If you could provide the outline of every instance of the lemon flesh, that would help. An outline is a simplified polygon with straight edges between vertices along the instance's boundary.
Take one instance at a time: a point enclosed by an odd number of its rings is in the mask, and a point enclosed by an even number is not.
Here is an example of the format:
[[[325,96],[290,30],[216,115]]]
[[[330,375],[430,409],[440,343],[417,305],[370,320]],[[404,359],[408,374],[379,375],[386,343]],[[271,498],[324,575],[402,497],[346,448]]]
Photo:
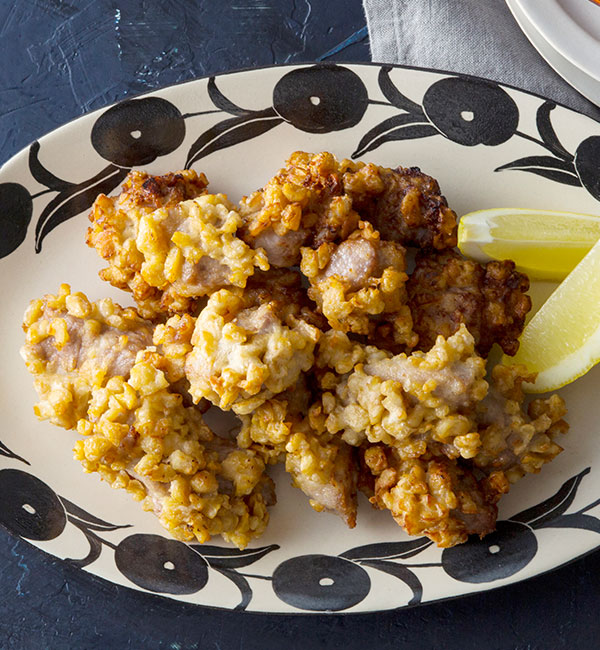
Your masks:
[[[569,383],[584,374],[600,361],[600,240],[557,288],[524,328],[517,354],[513,357],[504,357],[503,362],[507,364],[522,363],[531,371],[539,373],[535,383],[524,384],[523,388],[529,392],[538,393],[556,389]]]
[[[504,208],[483,210],[466,214],[461,218],[458,229],[458,246],[464,255],[482,262],[509,259],[514,261],[518,269],[533,279],[548,280],[562,280],[572,271],[600,238],[600,216],[596,216],[564,212]]]

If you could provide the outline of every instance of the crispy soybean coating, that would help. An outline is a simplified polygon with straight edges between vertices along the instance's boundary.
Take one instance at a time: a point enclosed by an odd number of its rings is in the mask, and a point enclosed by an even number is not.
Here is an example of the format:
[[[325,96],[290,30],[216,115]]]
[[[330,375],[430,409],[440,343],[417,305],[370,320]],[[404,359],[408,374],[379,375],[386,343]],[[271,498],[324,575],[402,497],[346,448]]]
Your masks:
[[[434,449],[451,458],[471,458],[477,454],[481,445],[472,416],[474,406],[486,395],[485,362],[474,353],[472,337],[464,327],[446,341],[442,336],[428,353],[417,352],[408,356],[402,354],[392,357],[389,353],[351,343],[346,336],[333,330],[324,334],[317,349],[316,366],[322,370],[319,379],[324,391],[321,396],[322,411],[325,416],[323,427],[332,435],[340,435],[349,445],[360,446],[365,442],[382,443],[396,448],[402,458],[416,458]],[[335,372],[323,372],[328,368]]]
[[[564,400],[556,393],[547,398],[538,398],[525,405],[522,382],[535,380],[535,375],[528,373],[526,367],[518,365],[508,366],[497,364],[492,371],[491,385],[487,396],[477,406],[476,414],[482,445],[480,451],[473,459],[474,467],[486,474],[486,482],[490,490],[502,494],[508,491],[510,485],[529,473],[538,473],[544,464],[551,462],[563,449],[555,440],[568,431],[568,425],[563,418],[567,411]]]
[[[442,547],[450,547],[466,541],[469,535],[476,534],[482,537],[494,530],[497,516],[496,495],[487,492],[484,485],[480,485],[472,472],[461,465],[446,458],[427,455],[418,458],[402,460],[394,449],[379,444],[362,450],[364,463],[375,477],[373,487],[374,493],[370,500],[375,507],[389,510],[396,521],[411,535],[425,535]]]
[[[325,511],[332,512],[341,517],[348,527],[352,528],[356,525],[357,505],[356,495],[358,467],[353,449],[342,441],[320,438],[310,432],[297,432],[292,434],[286,445],[286,471],[291,475],[294,485],[303,491],[309,498],[311,506],[318,512]]]
[[[308,293],[333,328],[371,337],[376,336],[381,328],[386,325],[390,333],[388,337],[398,346],[412,347],[418,339],[412,331],[412,320],[410,310],[407,305],[405,262],[405,249],[395,242],[380,241],[379,235],[368,222],[359,222],[359,228],[340,244],[324,243],[316,250],[307,247],[302,249],[301,269],[311,282]]]
[[[354,207],[362,217],[370,221],[381,234],[382,239],[398,242],[406,246],[416,246],[421,248],[441,250],[454,247],[457,243],[457,218],[455,213],[449,208],[445,197],[441,195],[439,186],[436,180],[420,171],[418,167],[405,168],[400,167],[393,169],[379,168],[379,173],[384,187],[383,191],[375,195],[369,194],[353,195]]]
[[[358,215],[352,209],[352,201],[344,192],[340,165],[333,155],[326,152],[314,154],[299,151],[292,154],[284,167],[260,189],[240,201],[240,213],[245,221],[239,235],[251,246],[264,248],[271,264],[280,267],[289,267],[299,262],[301,245],[317,246],[323,242],[346,237],[356,226]]]
[[[75,443],[75,458],[81,461],[86,472],[98,472],[112,487],[125,489],[158,517],[161,524],[175,537],[182,540],[204,542],[219,534],[241,548],[264,531],[268,522],[267,507],[275,502],[273,482],[264,474],[265,466],[263,461],[254,451],[238,449],[233,442],[216,437],[206,425],[197,409],[185,406],[181,395],[171,391],[165,372],[165,359],[150,347],[138,354],[128,380],[118,376],[112,378],[104,387],[94,389],[87,413],[78,423],[77,429],[85,437]]]
[[[449,336],[458,330],[460,324],[464,323],[474,338],[478,352],[483,356],[487,356],[493,344],[498,343],[506,354],[514,355],[518,349],[518,339],[523,329],[525,318],[531,307],[531,299],[525,293],[530,286],[527,276],[516,271],[513,261],[489,262],[485,267],[474,261],[465,259],[453,251],[447,251],[443,253],[430,255],[421,254],[417,257],[416,266],[407,283],[409,302],[413,317],[414,329],[419,336],[419,348],[426,351],[433,345],[438,335]]]
[[[290,475],[294,485],[304,492],[315,510],[333,512],[342,518],[349,527],[355,527],[357,506],[356,500],[357,460],[353,450],[340,439],[318,431],[312,427],[312,416],[306,417],[312,396],[305,381],[302,377],[295,386],[266,401],[250,414],[241,416],[242,426],[237,438],[239,448],[253,450],[268,464],[285,461],[286,470]]]
[[[138,352],[152,343],[152,324],[141,318],[133,308],[124,309],[109,299],[92,302],[82,293],[72,293],[69,285],[63,284],[56,295],[49,294],[31,302],[24,316],[23,328],[26,334],[26,342],[20,352],[33,378],[39,401],[33,409],[40,419],[48,419],[55,425],[70,429],[75,427],[78,420],[86,413],[93,388],[104,386],[114,375],[128,377]]]
[[[256,306],[250,298],[241,291],[222,290],[213,294],[197,319],[191,342],[194,348],[186,357],[185,371],[190,384],[190,393],[196,402],[205,397],[225,411],[232,409],[238,414],[247,414],[278,393],[285,391],[296,383],[302,372],[307,372],[312,366],[314,358],[313,350],[321,332],[317,328],[283,309],[278,301],[269,301]]]
[[[95,248],[101,257],[110,263],[108,267],[100,271],[100,277],[114,286],[132,293],[135,300],[144,306],[148,316],[160,311],[161,291],[144,280],[140,272],[144,259],[142,253],[137,249],[136,240],[140,219],[157,209],[172,207],[183,201],[195,198],[206,193],[208,182],[204,174],[198,174],[191,169],[178,172],[155,176],[139,171],[130,172],[122,186],[120,195],[111,198],[101,193],[95,201],[89,216],[91,224],[88,230],[86,242],[90,247]]]

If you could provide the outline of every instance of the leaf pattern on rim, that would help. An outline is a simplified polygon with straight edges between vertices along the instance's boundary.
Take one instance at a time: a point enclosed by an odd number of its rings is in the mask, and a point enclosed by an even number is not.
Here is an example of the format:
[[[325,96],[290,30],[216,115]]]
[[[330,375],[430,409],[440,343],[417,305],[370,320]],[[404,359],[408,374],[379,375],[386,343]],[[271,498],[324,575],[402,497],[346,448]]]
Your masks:
[[[119,525],[110,523],[93,515],[69,500],[59,495],[59,498],[67,513],[67,520],[83,533],[90,547],[87,555],[81,559],[69,558],[65,560],[74,566],[81,568],[85,567],[94,562],[100,557],[103,545],[107,545],[114,549],[114,545],[98,536],[94,531],[103,532],[110,532],[121,529],[130,528],[132,524],[125,524]]]
[[[393,576],[404,582],[411,590],[413,594],[412,598],[409,600],[408,605],[415,605],[421,602],[423,591],[423,586],[419,579],[407,566],[390,562],[379,560],[365,560],[360,563],[364,566],[368,566]]]
[[[83,533],[89,545],[89,550],[86,556],[82,558],[65,558],[65,561],[71,565],[79,568],[83,568],[95,562],[101,555],[103,544],[105,543],[99,536],[94,533],[83,523],[69,517],[69,521]]]
[[[186,169],[190,168],[197,161],[216,151],[230,147],[263,134],[284,121],[282,120],[271,107],[262,111],[227,119],[215,125],[203,133],[190,147],[185,164]]]
[[[352,153],[351,158],[357,158],[377,148],[386,142],[407,139],[422,138],[440,134],[432,125],[423,122],[422,118],[404,113],[387,119],[382,122],[365,134],[359,143],[356,150]]]
[[[230,580],[239,590],[242,597],[241,601],[233,610],[244,610],[247,608],[251,601],[253,594],[252,590],[246,578],[242,575],[233,570],[221,567],[217,568],[215,566],[215,570]]]
[[[195,544],[189,545],[197,552],[204,557],[210,566],[214,568],[227,569],[232,569],[244,567],[254,563],[269,553],[280,548],[278,545],[271,545],[254,549],[248,549],[240,550],[236,548],[221,547]]]
[[[565,481],[556,493],[542,502],[519,513],[509,518],[510,521],[515,521],[527,524],[533,528],[537,528],[541,527],[553,519],[563,514],[572,503],[577,493],[578,488],[582,480],[591,471],[589,466],[576,475]]]
[[[556,103],[549,101],[545,101],[538,109],[536,113],[536,125],[539,133],[542,140],[555,155],[566,160],[572,161],[574,156],[566,150],[559,140],[550,119],[551,112],[556,108]]]
[[[578,177],[572,162],[549,156],[528,156],[503,165],[496,168],[494,171],[515,170],[528,172],[553,180],[557,182],[574,186],[581,186],[581,182]]]
[[[110,164],[95,176],[76,185],[72,184],[58,193],[44,208],[37,222],[35,232],[35,249],[37,253],[41,252],[43,241],[47,235],[63,222],[74,217],[90,208],[99,193],[109,194],[125,177],[130,170]]]
[[[408,541],[396,542],[387,542],[370,544],[353,548],[340,554],[339,557],[352,560],[388,559],[387,560],[412,557],[429,547],[434,543],[428,538],[424,537]]]
[[[65,191],[76,186],[75,184],[57,177],[44,166],[39,159],[40,143],[36,141],[30,145],[28,162],[30,172],[35,180],[49,189],[59,192]]]
[[[207,562],[208,566],[223,575],[236,585],[242,597],[241,601],[234,609],[239,610],[245,610],[252,599],[253,592],[245,576],[237,572],[236,569],[248,566],[256,562],[271,552],[280,549],[279,545],[273,544],[268,546],[241,550],[236,548],[208,545],[190,544],[188,545]]]
[[[255,112],[240,107],[227,98],[218,88],[214,76],[209,78],[207,86],[208,95],[215,106],[222,111],[235,115],[247,115]]]
[[[24,458],[18,455],[12,451],[4,444],[0,440],[0,455],[9,458],[23,462],[27,465],[31,465],[31,463]]]
[[[131,524],[124,524],[122,525],[112,524],[95,516],[63,497],[59,496],[60,499],[66,511],[70,516],[70,521],[77,521],[91,530],[102,531],[111,531],[131,527]]]
[[[404,95],[399,90],[392,81],[389,74],[392,68],[391,66],[382,66],[378,76],[378,82],[380,89],[388,101],[394,106],[404,110],[408,113],[416,117],[421,117],[424,121],[428,121],[421,106]]]
[[[544,524],[544,527],[557,528],[573,528],[586,530],[600,533],[600,520],[595,517],[589,515],[578,513],[573,513],[575,514],[562,515],[555,519]]]

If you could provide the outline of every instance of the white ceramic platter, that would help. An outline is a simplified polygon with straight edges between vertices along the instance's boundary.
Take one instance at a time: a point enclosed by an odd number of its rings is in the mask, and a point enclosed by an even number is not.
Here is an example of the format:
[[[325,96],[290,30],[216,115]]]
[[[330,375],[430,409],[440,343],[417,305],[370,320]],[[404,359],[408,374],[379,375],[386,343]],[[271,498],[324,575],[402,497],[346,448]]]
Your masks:
[[[505,0],[523,32],[532,44],[552,68],[577,90],[595,104],[600,105],[600,80],[589,75],[566,58],[547,41],[534,24],[530,23],[528,18],[521,8],[519,0]],[[600,13],[600,5],[597,12]]]
[[[600,213],[600,123],[538,97],[480,79],[433,71],[365,65],[277,67],[228,74],[171,87],[80,118],[56,130],[10,160],[0,171],[0,282],[2,301],[0,332],[3,348],[0,399],[3,418],[0,433],[0,523],[47,553],[115,583],[200,605],[268,612],[377,611],[490,589],[539,574],[587,553],[599,545],[600,446],[598,442],[598,368],[562,392],[569,407],[570,432],[564,439],[565,451],[538,476],[524,478],[501,503],[498,533],[443,552],[427,540],[408,538],[386,512],[374,511],[361,496],[358,527],[349,531],[336,516],[316,513],[284,474],[275,472],[279,495],[266,536],[248,550],[226,552],[218,539],[206,548],[169,540],[153,515],[144,512],[124,492],[109,489],[96,475],[84,476],[71,451],[77,435],[36,420],[31,409],[36,399],[31,380],[18,353],[23,341],[21,317],[30,299],[56,290],[62,281],[96,299],[107,296],[129,305],[128,296],[106,285],[96,276],[102,261],[84,244],[89,206],[100,191],[114,192],[131,166],[159,174],[189,165],[206,173],[212,190],[225,192],[234,200],[264,184],[293,150],[332,151],[339,157],[359,157],[387,166],[417,166],[438,179],[450,204],[459,214],[488,207],[511,206]]]
[[[589,0],[516,0],[516,3],[529,22],[534,26],[548,43],[565,59],[591,77],[600,80],[600,6]]]

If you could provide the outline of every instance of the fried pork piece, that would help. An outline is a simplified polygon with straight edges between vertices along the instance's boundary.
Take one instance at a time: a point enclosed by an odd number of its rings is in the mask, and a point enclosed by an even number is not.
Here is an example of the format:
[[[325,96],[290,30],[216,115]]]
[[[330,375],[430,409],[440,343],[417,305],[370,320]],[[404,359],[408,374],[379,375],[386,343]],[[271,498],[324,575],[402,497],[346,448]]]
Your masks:
[[[357,463],[352,449],[341,440],[334,439],[326,433],[320,436],[312,429],[309,420],[305,415],[308,411],[311,396],[305,385],[305,381],[301,379],[294,387],[266,401],[250,414],[241,416],[242,427],[237,440],[239,447],[253,449],[269,464],[284,461],[286,470],[292,478],[293,484],[308,496],[312,507],[319,512],[325,510],[339,515],[349,527],[354,527],[356,520],[356,499]]]
[[[161,304],[162,292],[156,287],[151,285],[142,277],[141,272],[144,256],[137,246],[136,242],[141,218],[159,208],[171,208],[179,203],[205,194],[208,183],[206,177],[191,170],[185,170],[158,176],[152,176],[142,171],[130,171],[118,196],[110,198],[103,194],[97,197],[90,214],[91,225],[87,235],[87,244],[95,249],[110,265],[100,272],[100,277],[114,286],[132,293],[144,316],[150,317],[163,310]]]
[[[153,333],[152,341],[160,350],[167,362],[166,375],[170,385],[182,381],[187,381],[185,374],[185,359],[193,347],[191,342],[196,320],[193,316],[186,314],[172,316],[163,324],[157,324]]]
[[[196,299],[227,286],[245,287],[248,276],[252,275],[256,266],[266,271],[269,267],[264,251],[252,249],[234,234],[241,223],[241,219],[224,195],[211,195],[207,194],[190,201],[183,202],[171,208],[163,208],[141,217],[136,243],[144,258],[140,273],[146,282],[162,291],[161,305],[172,312],[184,312],[190,309]]]
[[[264,531],[268,522],[267,507],[275,502],[273,482],[264,474],[265,464],[254,451],[238,449],[233,442],[217,438],[204,423],[197,409],[183,406],[182,396],[171,391],[164,369],[167,365],[163,356],[151,348],[139,352],[127,380],[121,376],[112,377],[104,387],[94,388],[87,415],[79,420],[77,430],[85,438],[76,442],[75,455],[87,472],[98,472],[112,487],[125,489],[142,502],[144,509],[154,512],[164,527],[178,540],[206,542],[212,535],[218,535],[242,548]]]
[[[221,290],[211,295],[206,306],[198,316],[192,340],[193,349],[186,358],[185,371],[190,384],[190,392],[195,401],[206,398],[224,410],[231,409],[238,414],[247,414],[275,395],[294,385],[302,373],[313,367],[314,347],[320,334],[318,329],[288,311],[276,300],[255,305],[252,295],[245,295],[243,291]]]
[[[488,493],[468,469],[447,458],[428,455],[419,458],[403,459],[396,449],[376,444],[362,451],[364,463],[374,475],[374,493],[370,500],[375,507],[389,510],[397,523],[411,535],[425,535],[441,547],[449,547],[465,542],[470,534],[476,534],[482,537],[494,530],[497,516],[497,495]]]
[[[318,512],[325,510],[339,515],[350,529],[355,527],[357,510],[356,492],[358,468],[353,449],[341,440],[327,440],[328,436],[318,437],[308,430],[307,432],[297,431],[291,435],[286,445],[286,458],[285,463],[286,471],[291,475],[294,485],[303,491],[309,498],[310,505]]]
[[[271,301],[283,321],[293,316],[309,323],[320,329],[326,326],[326,322],[321,315],[316,313],[316,307],[308,298],[301,284],[301,274],[295,270],[273,269],[265,272],[259,271],[249,278],[243,294],[244,300],[254,307]],[[192,340],[196,318],[188,314],[171,316],[165,323],[156,325],[153,336],[153,343],[157,345],[169,363],[167,376],[172,386],[176,384],[178,392],[182,393],[185,399],[189,398],[188,406],[193,401],[189,393],[189,382],[185,374],[185,364],[187,356],[193,349]],[[293,397],[299,400],[299,393]],[[199,403],[205,402],[210,405],[205,399]]]
[[[318,312],[317,305],[308,297],[307,292],[303,285],[304,279],[301,273],[292,269],[272,268],[266,272],[256,271],[248,280],[244,293],[245,298],[255,305],[260,305],[266,302],[276,302],[281,315],[284,320],[291,315],[307,322],[321,330],[328,328],[326,319]]]
[[[305,378],[302,374],[297,382],[290,388],[267,400],[249,414],[239,415],[242,425],[237,437],[237,443],[240,448],[250,448],[258,452],[268,465],[285,461],[286,445],[293,432],[300,427],[310,406],[311,394],[307,387]]]
[[[321,407],[325,419],[323,426],[331,434],[338,434],[349,444],[359,446],[366,441],[393,446],[402,459],[416,458],[431,450],[452,458],[473,458],[479,451],[481,443],[473,417],[474,406],[486,395],[488,385],[484,378],[486,364],[474,351],[474,339],[462,325],[458,332],[447,339],[440,336],[435,345],[428,353],[399,354],[395,356],[373,347],[350,342],[344,334],[333,331],[324,333],[318,348],[316,362],[322,388]]]
[[[140,218],[136,245],[144,257],[140,272],[146,282],[162,291],[161,309],[173,312],[184,312],[193,308],[197,298],[208,295],[221,288],[228,286],[244,287],[248,277],[252,275],[256,266],[264,270],[270,268],[263,249],[253,250],[234,234],[242,221],[224,195],[204,195],[193,200],[182,202],[171,208],[162,208]]]
[[[260,190],[241,200],[240,211],[245,223],[240,236],[252,246],[265,248],[271,265],[284,267],[298,264],[301,246],[316,248],[327,242],[342,242],[356,227],[359,217],[371,222],[382,235],[382,239],[423,248],[445,249],[456,246],[456,214],[449,209],[436,181],[416,168],[398,168],[394,170],[345,159],[339,162],[332,154],[325,152],[314,154],[299,151],[292,154],[284,167]]]
[[[158,324],[154,329],[152,341],[164,357],[165,365],[163,369],[168,380],[172,391],[181,394],[185,406],[192,406],[193,400],[189,392],[189,382],[185,374],[185,360],[188,354],[192,349],[191,339],[193,334],[195,323],[195,318],[189,314],[173,315],[163,324]],[[203,413],[209,409],[211,405],[209,401],[202,399],[195,406]]]
[[[352,197],[354,209],[365,219],[371,222],[381,235],[382,239],[398,242],[406,246],[415,246],[421,248],[441,250],[455,247],[457,243],[457,216],[448,206],[446,199],[440,193],[440,188],[436,180],[420,171],[419,167],[391,169],[378,167],[379,185],[373,179],[366,192],[363,182],[359,182],[357,188],[351,172],[344,177],[345,190]],[[359,173],[365,173],[359,167]]]
[[[513,261],[493,261],[483,266],[474,261],[465,259],[452,250],[440,254],[418,255],[415,268],[406,285],[415,330],[419,337],[419,349],[428,350],[440,334],[445,337],[452,335],[464,323],[475,339],[477,351],[483,356],[487,356],[493,344],[498,343],[506,354],[514,355],[518,349],[518,339],[523,329],[525,318],[531,307],[531,300],[525,292],[529,289],[529,281],[526,275],[516,271]]]
[[[365,172],[361,172],[355,163],[345,160],[339,163],[332,154],[325,152],[314,154],[299,151],[292,154],[284,167],[260,190],[242,199],[240,206],[240,213],[245,221],[240,236],[253,247],[261,247],[266,250],[269,261],[273,266],[286,267],[298,264],[300,260],[300,250],[303,245],[316,247],[325,242],[344,240],[357,226],[359,216],[352,208],[352,200],[344,191],[343,175],[349,169],[356,170],[355,186],[361,182],[368,184]]]
[[[72,293],[68,284],[62,284],[57,295],[47,295],[31,302],[25,314],[23,326],[27,340],[20,352],[34,378],[34,385],[40,399],[34,410],[39,419],[49,419],[53,424],[69,429],[74,428],[79,418],[84,417],[93,388],[103,387],[110,378],[117,375],[127,378],[138,351],[152,343],[152,324],[140,317],[134,309],[124,309],[107,298],[92,304],[83,293]]]
[[[506,366],[499,364],[493,368],[491,386],[487,396],[478,406],[476,416],[478,423],[482,446],[478,454],[472,459],[474,466],[486,474],[489,487],[500,494],[507,492],[510,484],[515,482],[526,474],[539,472],[544,464],[550,461],[563,450],[554,440],[568,431],[568,425],[563,418],[567,411],[564,400],[556,393],[545,399],[535,399],[525,408],[522,382],[534,382],[535,375],[527,372],[526,368],[520,365]]]
[[[324,243],[316,250],[302,247],[302,271],[309,279],[311,285],[307,293],[315,302],[332,327],[339,330],[374,337],[384,324],[391,332],[391,339],[396,346],[413,347],[418,339],[413,332],[411,312],[407,304],[405,262],[405,250],[398,243],[381,241],[378,234],[368,222],[359,222],[359,228],[340,244]]]

